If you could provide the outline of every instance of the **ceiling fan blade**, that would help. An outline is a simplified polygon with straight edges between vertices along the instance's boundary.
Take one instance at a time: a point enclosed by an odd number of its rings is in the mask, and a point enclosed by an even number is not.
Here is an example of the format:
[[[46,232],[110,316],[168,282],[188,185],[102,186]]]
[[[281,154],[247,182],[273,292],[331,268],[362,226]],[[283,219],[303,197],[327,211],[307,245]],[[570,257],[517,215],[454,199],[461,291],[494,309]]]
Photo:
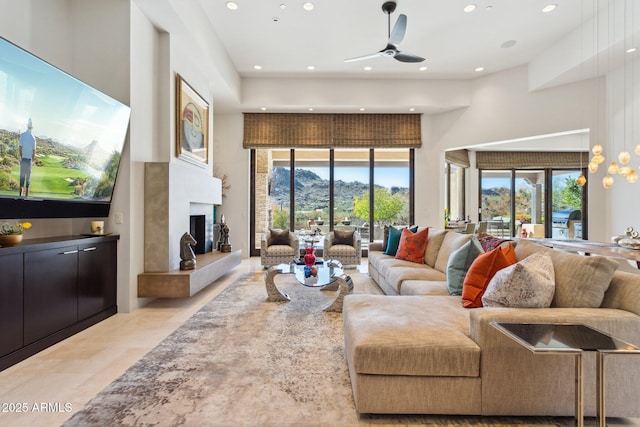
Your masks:
[[[382,56],[382,52],[377,52],[375,53],[361,56],[347,59],[344,60],[345,63],[358,61],[376,58]]]
[[[412,63],[421,62],[425,60],[426,59],[410,53],[402,52],[398,51],[394,56],[395,59],[402,62],[407,62]]]
[[[400,14],[391,32],[388,40],[388,44],[393,46],[397,48],[404,38],[406,32],[407,22],[407,18],[405,14]]]

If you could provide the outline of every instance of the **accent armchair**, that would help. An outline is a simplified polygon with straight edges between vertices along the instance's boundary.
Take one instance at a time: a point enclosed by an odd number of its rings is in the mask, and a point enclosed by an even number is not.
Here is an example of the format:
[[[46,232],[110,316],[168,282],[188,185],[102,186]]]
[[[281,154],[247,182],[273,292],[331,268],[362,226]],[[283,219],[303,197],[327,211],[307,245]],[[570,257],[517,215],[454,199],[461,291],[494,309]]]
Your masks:
[[[261,239],[261,260],[262,266],[266,268],[283,263],[290,263],[294,257],[300,257],[299,246],[299,240],[295,233],[288,230],[270,229],[263,233]]]
[[[359,266],[361,262],[361,235],[356,231],[347,231],[335,230],[325,234],[323,245],[323,256],[325,260],[338,260],[345,266]]]

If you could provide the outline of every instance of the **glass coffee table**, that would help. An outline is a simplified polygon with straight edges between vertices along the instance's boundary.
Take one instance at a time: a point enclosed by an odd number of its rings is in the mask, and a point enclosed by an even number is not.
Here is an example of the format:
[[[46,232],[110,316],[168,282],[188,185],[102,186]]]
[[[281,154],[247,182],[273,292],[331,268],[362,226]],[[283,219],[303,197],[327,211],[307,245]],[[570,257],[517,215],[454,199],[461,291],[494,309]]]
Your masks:
[[[521,323],[491,322],[493,326],[510,338],[528,350],[536,354],[564,353],[575,355],[575,418],[577,427],[584,427],[584,404],[582,354],[587,351],[596,351],[597,414],[597,426],[605,427],[606,423],[605,404],[605,380],[604,359],[605,355],[634,353],[640,355],[640,348],[585,325],[565,323]]]
[[[297,282],[304,286],[318,288],[322,291],[331,291],[340,290],[335,300],[324,309],[324,311],[335,312],[342,312],[342,309],[344,296],[351,292],[353,288],[353,283],[350,277],[344,273],[341,263],[337,261],[329,260],[315,265],[316,275],[314,276],[305,277],[305,265],[299,265],[294,262],[287,264],[280,264],[269,268],[265,273],[265,284],[269,302],[287,302],[292,299],[287,293],[283,292],[276,287],[274,279],[277,275],[284,274],[291,274],[295,275]]]

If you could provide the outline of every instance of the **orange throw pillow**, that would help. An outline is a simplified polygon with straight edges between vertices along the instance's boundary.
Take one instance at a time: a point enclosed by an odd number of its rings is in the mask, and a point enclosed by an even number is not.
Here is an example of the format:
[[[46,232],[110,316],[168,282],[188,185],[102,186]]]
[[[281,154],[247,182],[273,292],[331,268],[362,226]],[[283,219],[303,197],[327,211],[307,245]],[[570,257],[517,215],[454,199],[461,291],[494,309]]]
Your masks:
[[[482,297],[489,283],[497,271],[516,263],[515,251],[513,245],[509,244],[497,248],[489,252],[479,255],[471,265],[465,277],[463,284],[462,297],[464,308],[475,308],[482,307]]]
[[[424,264],[424,260],[428,239],[428,234],[429,228],[427,227],[414,233],[407,228],[403,228],[400,238],[398,249],[394,258],[410,261],[415,263]]]

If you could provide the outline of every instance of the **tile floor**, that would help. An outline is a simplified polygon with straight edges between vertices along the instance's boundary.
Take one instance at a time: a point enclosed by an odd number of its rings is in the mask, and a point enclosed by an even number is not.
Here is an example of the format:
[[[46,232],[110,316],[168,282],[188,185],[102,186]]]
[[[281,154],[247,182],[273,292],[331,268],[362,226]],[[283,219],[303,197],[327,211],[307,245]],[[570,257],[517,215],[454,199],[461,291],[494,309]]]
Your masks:
[[[227,286],[244,273],[262,270],[259,258],[245,260],[231,272],[191,298],[185,299],[158,300],[132,313],[119,313],[92,327],[63,341],[0,373],[0,425],[4,427],[20,427],[59,426],[89,400],[118,377],[130,366],[149,351]]]

